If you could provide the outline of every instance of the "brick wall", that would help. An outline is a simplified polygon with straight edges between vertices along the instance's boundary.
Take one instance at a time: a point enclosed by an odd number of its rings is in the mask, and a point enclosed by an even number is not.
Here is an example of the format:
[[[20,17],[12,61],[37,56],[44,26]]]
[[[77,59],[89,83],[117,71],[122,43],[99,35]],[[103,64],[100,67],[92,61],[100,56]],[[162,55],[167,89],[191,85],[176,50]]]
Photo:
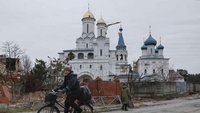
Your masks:
[[[11,100],[11,95],[9,91],[9,88],[5,85],[0,85],[0,103],[4,103],[8,104]]]
[[[89,82],[88,85],[89,89],[90,88],[92,95],[93,96],[115,96],[120,95],[120,90],[121,92],[120,87],[121,89],[120,81],[105,81],[101,80],[97,79],[99,80],[94,80]]]

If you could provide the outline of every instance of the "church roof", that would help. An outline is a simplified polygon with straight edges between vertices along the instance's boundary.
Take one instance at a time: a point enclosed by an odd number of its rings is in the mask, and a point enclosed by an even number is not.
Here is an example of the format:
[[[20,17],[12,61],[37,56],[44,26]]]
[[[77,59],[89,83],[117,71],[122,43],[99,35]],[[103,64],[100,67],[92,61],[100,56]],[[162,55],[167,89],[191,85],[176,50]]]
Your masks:
[[[106,24],[105,20],[101,17],[97,22],[97,24]]]
[[[119,30],[120,32],[119,31],[119,36],[118,45],[115,47],[118,49],[126,49],[126,45],[125,45],[122,33],[123,30],[121,26]]]
[[[156,45],[157,43],[157,42],[151,35],[151,33],[144,43],[146,46],[151,45]]]
[[[164,47],[161,43],[157,48],[158,49],[164,49]]]
[[[95,19],[93,14],[88,10],[83,16],[83,20],[85,18],[91,18]]]

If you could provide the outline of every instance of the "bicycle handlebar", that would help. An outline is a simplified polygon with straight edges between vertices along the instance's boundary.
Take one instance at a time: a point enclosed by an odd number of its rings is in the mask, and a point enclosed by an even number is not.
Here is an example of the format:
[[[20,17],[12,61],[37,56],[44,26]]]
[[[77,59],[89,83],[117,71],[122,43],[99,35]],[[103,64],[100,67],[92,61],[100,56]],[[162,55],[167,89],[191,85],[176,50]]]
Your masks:
[[[66,91],[64,90],[56,90],[58,91],[52,90],[50,93],[54,95],[57,95],[62,94]]]

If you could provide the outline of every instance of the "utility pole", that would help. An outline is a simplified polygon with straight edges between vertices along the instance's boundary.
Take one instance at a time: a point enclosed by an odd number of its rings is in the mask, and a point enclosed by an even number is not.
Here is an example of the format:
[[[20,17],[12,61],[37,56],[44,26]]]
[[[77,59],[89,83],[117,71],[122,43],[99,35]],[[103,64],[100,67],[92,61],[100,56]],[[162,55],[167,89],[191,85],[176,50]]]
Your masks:
[[[121,23],[122,22],[113,22],[115,23],[111,23],[107,25],[106,26],[106,27],[110,27],[109,26]]]

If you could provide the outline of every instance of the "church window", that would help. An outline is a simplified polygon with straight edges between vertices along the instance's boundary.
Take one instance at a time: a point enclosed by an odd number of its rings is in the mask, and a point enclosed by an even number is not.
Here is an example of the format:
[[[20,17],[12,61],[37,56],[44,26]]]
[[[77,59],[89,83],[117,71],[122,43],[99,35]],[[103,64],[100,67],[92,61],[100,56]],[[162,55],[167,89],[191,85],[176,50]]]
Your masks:
[[[151,53],[152,55],[152,51],[153,51],[151,47]]]
[[[125,55],[125,61],[127,61],[127,55]]]
[[[117,58],[117,62],[118,60],[118,55],[116,56]]]
[[[145,68],[144,73],[145,74],[147,74],[147,70]]]
[[[82,67],[82,65],[80,65],[80,70]]]
[[[92,53],[88,53],[88,54],[87,58],[90,59],[94,59],[94,54]]]
[[[162,70],[161,68],[161,74],[165,73],[164,72],[163,68]]]
[[[155,74],[155,69],[153,69],[153,74]]]
[[[123,60],[123,55],[121,53],[120,58],[120,60]]]
[[[89,24],[87,24],[87,33],[89,33]]]
[[[90,65],[90,68],[92,68],[92,65]]]
[[[86,48],[88,48],[88,42],[86,45]]]
[[[102,36],[102,29],[100,29],[100,36]]]
[[[103,65],[100,65],[100,69],[101,71],[103,67],[101,66]]]
[[[82,53],[78,53],[78,59],[84,59],[84,54]]]
[[[100,49],[100,56],[102,56],[102,49]]]
[[[151,64],[146,63],[143,65],[148,66]]]

